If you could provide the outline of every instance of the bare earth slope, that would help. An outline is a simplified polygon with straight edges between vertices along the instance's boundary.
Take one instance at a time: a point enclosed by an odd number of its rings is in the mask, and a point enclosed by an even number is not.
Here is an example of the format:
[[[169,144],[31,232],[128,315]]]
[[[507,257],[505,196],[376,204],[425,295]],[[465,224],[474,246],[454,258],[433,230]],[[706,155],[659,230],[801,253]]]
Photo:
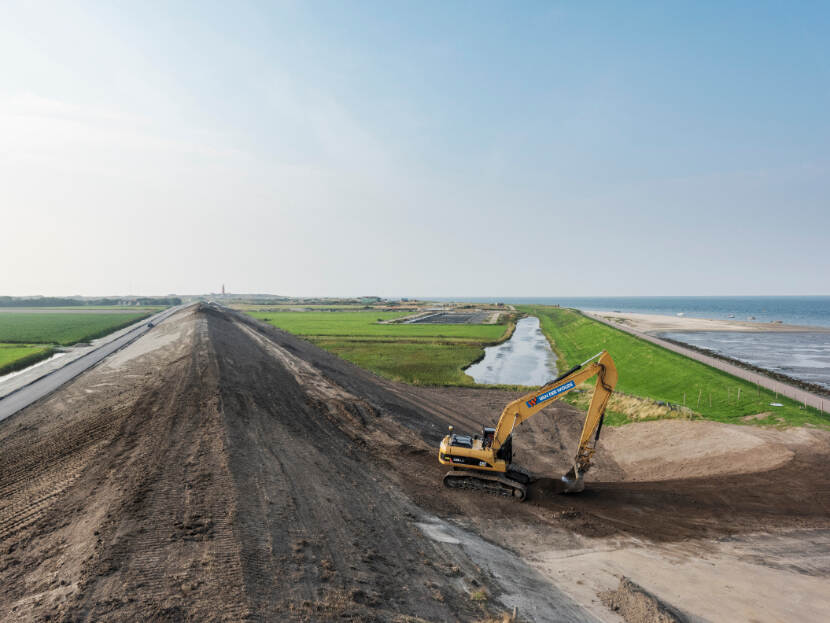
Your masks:
[[[828,436],[816,431],[742,438],[731,461],[728,440],[714,445],[706,439],[728,439],[735,428],[685,431],[668,421],[648,428],[642,439],[666,450],[649,452],[628,428],[609,431],[584,495],[559,496],[557,476],[567,468],[582,416],[566,405],[556,405],[517,432],[518,458],[540,475],[525,504],[444,490],[434,450],[448,423],[472,431],[493,423],[512,394],[491,390],[415,388],[382,380],[295,337],[228,310],[205,306],[176,315],[102,364],[0,426],[0,620],[128,621],[347,620],[480,620],[517,606],[523,620],[621,620],[598,600],[597,592],[615,588],[628,559],[620,558],[597,585],[561,581],[556,572],[574,564],[553,555],[567,549],[591,556],[601,542],[655,543],[654,547],[689,547],[695,557],[718,540],[797,530],[810,535],[812,551],[830,547],[830,478],[827,474]],[[800,574],[825,578],[830,565],[800,560]],[[684,435],[694,439],[694,446],[665,443]],[[752,466],[755,447],[771,457]],[[762,557],[751,543],[740,551]],[[635,580],[648,588],[648,576]]]

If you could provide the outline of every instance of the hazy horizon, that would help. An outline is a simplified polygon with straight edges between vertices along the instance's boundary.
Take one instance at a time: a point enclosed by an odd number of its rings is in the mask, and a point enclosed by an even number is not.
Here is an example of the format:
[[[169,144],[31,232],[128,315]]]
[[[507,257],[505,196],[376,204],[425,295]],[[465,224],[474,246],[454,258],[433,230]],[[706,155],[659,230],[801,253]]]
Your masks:
[[[741,299],[764,298],[830,298],[829,294],[750,294],[728,295],[708,295],[704,294],[678,295],[647,294],[641,295],[558,295],[554,294],[537,296],[529,295],[492,294],[488,295],[477,294],[456,296],[450,295],[428,295],[396,294],[385,296],[369,293],[337,295],[311,295],[262,292],[234,292],[229,290],[224,294],[228,297],[243,297],[248,296],[299,299],[327,298],[334,299],[354,299],[368,297],[378,297],[389,300],[398,300],[402,298],[425,301],[439,301],[478,302],[482,300],[505,299],[525,300],[556,299],[708,299],[728,298]],[[15,298],[72,298],[81,297],[86,299],[103,298],[129,298],[194,297],[215,295],[222,296],[220,291],[198,292],[139,293],[131,294],[118,293],[102,294],[61,294],[51,295],[35,294],[13,295],[0,294],[0,296],[11,296]]]
[[[473,298],[487,292],[523,292],[515,298],[569,291],[569,296],[822,295],[830,292],[830,89],[830,5],[778,6],[745,2],[676,6],[659,3],[333,2],[299,2],[219,4],[154,2],[117,6],[91,2],[8,2],[0,8],[0,221],[4,226],[0,295],[95,295],[130,292],[173,293],[229,291],[304,296],[393,296]]]

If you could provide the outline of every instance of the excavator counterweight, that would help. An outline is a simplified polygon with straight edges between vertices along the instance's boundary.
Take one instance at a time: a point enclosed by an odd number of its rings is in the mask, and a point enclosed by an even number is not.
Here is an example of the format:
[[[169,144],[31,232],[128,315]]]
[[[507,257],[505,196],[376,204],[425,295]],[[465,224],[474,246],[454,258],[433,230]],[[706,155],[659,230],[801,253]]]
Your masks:
[[[575,493],[584,490],[584,475],[590,467],[599,437],[606,407],[617,381],[617,370],[611,357],[606,351],[602,351],[579,366],[573,368],[542,387],[515,400],[505,407],[495,428],[484,428],[481,436],[457,435],[450,426],[450,433],[441,440],[438,459],[440,463],[453,466],[443,478],[446,487],[473,489],[512,497],[522,501],[526,496],[526,485],[530,483],[531,475],[513,462],[513,432],[515,427],[565,395],[589,378],[597,376],[596,388],[584,422],[572,468],[561,478],[566,493]]]

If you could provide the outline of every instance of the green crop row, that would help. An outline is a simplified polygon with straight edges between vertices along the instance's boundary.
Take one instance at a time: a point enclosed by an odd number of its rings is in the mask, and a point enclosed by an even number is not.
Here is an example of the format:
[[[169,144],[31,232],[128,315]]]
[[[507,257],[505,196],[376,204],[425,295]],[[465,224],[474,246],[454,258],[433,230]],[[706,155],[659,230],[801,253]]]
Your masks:
[[[130,325],[150,315],[149,312],[125,313],[107,313],[63,312],[53,313],[31,312],[2,312],[0,316],[0,342],[24,344],[56,344],[64,346],[89,341]]]
[[[54,351],[53,347],[43,345],[0,344],[0,376],[24,368],[52,355]]]

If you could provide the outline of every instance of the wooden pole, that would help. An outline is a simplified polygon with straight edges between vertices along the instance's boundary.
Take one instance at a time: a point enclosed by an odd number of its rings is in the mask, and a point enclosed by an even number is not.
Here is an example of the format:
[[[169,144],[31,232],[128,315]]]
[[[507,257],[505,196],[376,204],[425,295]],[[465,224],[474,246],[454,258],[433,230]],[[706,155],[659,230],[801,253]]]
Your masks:
[[[738,404],[740,400],[741,390],[740,386],[738,389],[737,395],[736,404]]]
[[[702,395],[702,388],[700,388],[699,392],[699,396],[698,396],[696,408],[699,408],[700,402]]]

